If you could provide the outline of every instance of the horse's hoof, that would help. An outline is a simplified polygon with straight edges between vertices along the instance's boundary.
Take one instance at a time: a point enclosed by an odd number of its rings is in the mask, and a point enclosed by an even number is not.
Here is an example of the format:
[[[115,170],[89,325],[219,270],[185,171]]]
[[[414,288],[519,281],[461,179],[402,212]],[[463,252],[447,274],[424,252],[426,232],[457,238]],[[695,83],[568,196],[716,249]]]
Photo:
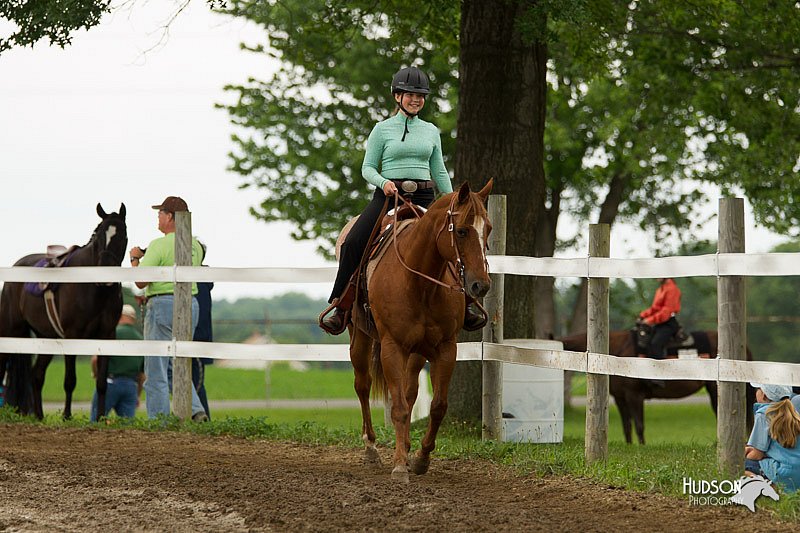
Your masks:
[[[425,474],[428,470],[430,465],[430,458],[423,459],[415,456],[409,459],[409,464],[412,472],[417,475],[421,475]]]
[[[396,466],[393,470],[391,475],[392,480],[397,482],[404,483],[409,483],[409,476],[408,472],[407,467],[403,466]]]
[[[373,446],[365,448],[365,454],[364,456],[365,464],[373,466],[381,466],[382,462],[376,447]]]

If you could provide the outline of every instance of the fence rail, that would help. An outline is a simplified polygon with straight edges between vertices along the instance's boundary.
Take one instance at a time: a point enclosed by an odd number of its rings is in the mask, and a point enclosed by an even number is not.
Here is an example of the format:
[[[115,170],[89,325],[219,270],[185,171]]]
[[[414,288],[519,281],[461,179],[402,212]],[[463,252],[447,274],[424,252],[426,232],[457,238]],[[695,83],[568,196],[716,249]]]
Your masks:
[[[486,342],[458,343],[458,361],[494,361],[600,374],[649,379],[687,379],[691,380],[771,383],[800,386],[800,365],[789,363],[693,358],[662,360],[625,358],[599,353],[527,348]],[[215,359],[228,359],[274,361],[349,361],[349,346],[345,344],[279,344],[253,345],[230,343],[179,341],[143,341],[13,338],[0,338],[0,353],[33,353],[59,355],[111,355],[134,356],[161,355],[180,357],[205,357]]]
[[[743,200],[723,198],[720,203],[720,253],[686,257],[619,259],[607,257],[607,246],[592,256],[577,258],[541,258],[499,255],[487,257],[493,275],[518,275],[590,278],[596,294],[593,304],[597,316],[593,318],[590,310],[588,324],[589,348],[606,350],[608,339],[608,279],[713,276],[718,280],[718,327],[720,341],[717,360],[683,359],[667,361],[618,357],[592,352],[575,352],[521,348],[488,342],[459,344],[459,360],[481,360],[485,372],[496,367],[491,361],[510,362],[587,372],[598,381],[587,380],[588,409],[597,410],[596,424],[587,424],[587,460],[605,459],[607,452],[607,385],[608,375],[656,379],[686,379],[715,380],[720,383],[718,430],[720,468],[733,473],[740,471],[743,425],[744,389],[740,382],[754,381],[781,384],[800,385],[800,365],[744,361],[745,339],[744,276],[800,276],[800,253],[744,254]],[[193,343],[187,340],[157,341],[113,341],[0,338],[0,352],[19,353],[150,355],[170,355],[180,357],[221,357],[238,359],[335,361],[348,360],[346,345],[246,345],[222,343]],[[168,281],[185,286],[192,281],[279,283],[331,283],[337,270],[333,267],[307,268],[233,268],[174,266],[141,268],[93,267],[53,269],[25,267],[0,268],[0,281],[37,282],[101,282]],[[497,314],[489,328],[502,328],[502,312]],[[483,396],[499,394],[484,381]],[[188,313],[187,306],[176,304],[175,314]],[[188,240],[191,229],[177,230]],[[597,247],[590,234],[590,250]],[[179,339],[190,339],[190,335],[176,334]],[[492,339],[484,330],[484,342]],[[490,297],[502,299],[502,293]]]
[[[525,275],[555,277],[621,278],[642,279],[663,277],[742,276],[800,276],[800,253],[762,253],[752,254],[736,253],[625,259],[590,257],[566,258],[548,258],[492,255],[487,258],[493,274]],[[179,266],[175,267],[140,267],[135,269],[119,267],[84,267],[52,269],[29,267],[0,267],[0,281],[33,282],[41,281],[81,283],[151,281],[185,282],[196,281],[271,283],[330,283],[335,279],[336,267],[291,268],[277,267],[240,268]]]

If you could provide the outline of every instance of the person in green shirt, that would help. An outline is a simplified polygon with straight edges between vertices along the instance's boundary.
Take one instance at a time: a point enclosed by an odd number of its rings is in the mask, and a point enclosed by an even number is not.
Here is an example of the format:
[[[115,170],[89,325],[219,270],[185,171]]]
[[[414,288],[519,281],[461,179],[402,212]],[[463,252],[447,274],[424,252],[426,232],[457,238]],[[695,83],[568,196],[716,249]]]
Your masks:
[[[188,205],[182,198],[175,196],[168,196],[163,202],[152,207],[158,211],[158,229],[165,235],[152,241],[145,250],[135,245],[130,251],[131,263],[133,267],[173,266],[175,262],[175,212],[188,211]],[[174,284],[170,282],[137,282],[136,287],[145,289],[146,311],[144,326],[144,336],[146,340],[171,340],[173,336],[172,329],[174,293]],[[146,380],[144,385],[148,417],[152,419],[162,415],[170,415],[170,383],[168,373],[170,357],[164,356],[147,356],[144,365]],[[197,422],[208,421],[207,416],[196,390],[192,386],[192,419]],[[199,305],[195,296],[198,292],[196,283],[192,283],[192,332],[196,328],[199,316]],[[200,266],[203,254],[201,246],[196,238],[192,238],[192,266]]]
[[[134,417],[144,381],[144,358],[140,356],[108,356],[108,367],[107,388],[105,404],[106,411],[103,416],[108,415],[113,409],[119,417],[130,418]],[[142,334],[134,327],[137,319],[135,307],[125,303],[116,330],[116,340],[143,340]],[[97,403],[97,392],[95,392],[92,400],[90,418],[93,423],[98,420]],[[95,378],[97,371],[97,356],[94,356],[91,361],[92,373]]]
[[[347,324],[347,313],[352,303],[344,294],[350,279],[359,265],[370,236],[382,210],[387,197],[392,197],[397,193],[412,200],[414,204],[426,208],[435,200],[434,187],[441,193],[452,193],[452,184],[443,160],[440,133],[436,126],[419,118],[430,90],[428,76],[416,66],[401,68],[392,78],[391,90],[396,106],[395,114],[375,125],[368,138],[362,169],[362,177],[375,188],[372,199],[353,225],[341,247],[337,276],[328,302],[336,305],[332,314],[320,317],[320,327],[329,333],[337,335],[343,332]],[[468,312],[479,313],[468,308]]]

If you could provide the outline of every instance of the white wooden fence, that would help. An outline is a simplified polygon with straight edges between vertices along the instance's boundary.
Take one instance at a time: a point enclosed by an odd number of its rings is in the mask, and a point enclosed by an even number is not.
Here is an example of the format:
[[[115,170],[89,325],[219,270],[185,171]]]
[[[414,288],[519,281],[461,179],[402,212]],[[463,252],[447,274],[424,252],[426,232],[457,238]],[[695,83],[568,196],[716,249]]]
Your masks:
[[[721,352],[719,359],[685,359],[658,361],[649,359],[620,358],[600,353],[527,349],[489,342],[458,344],[458,359],[516,363],[598,374],[657,379],[691,379],[800,385],[800,365],[785,363],[750,362],[731,359]],[[718,253],[699,256],[627,259],[599,257],[545,258],[494,255],[488,258],[492,273],[534,276],[577,277],[594,279],[714,276],[800,276],[800,253]],[[157,355],[260,360],[349,361],[347,345],[246,345],[226,343],[204,343],[179,340],[165,341],[126,341],[19,338],[0,338],[0,353],[19,353],[94,355]],[[196,281],[281,283],[332,283],[337,269],[292,267],[240,268],[174,266],[170,267],[92,267],[49,269],[29,267],[0,267],[0,281],[104,282],[165,281],[180,283]]]

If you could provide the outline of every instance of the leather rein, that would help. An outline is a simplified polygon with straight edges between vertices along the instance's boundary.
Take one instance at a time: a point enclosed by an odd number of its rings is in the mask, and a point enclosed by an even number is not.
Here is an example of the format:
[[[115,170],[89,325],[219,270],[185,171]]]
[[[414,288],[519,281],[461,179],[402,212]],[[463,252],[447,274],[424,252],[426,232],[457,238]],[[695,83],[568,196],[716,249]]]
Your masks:
[[[400,263],[407,270],[425,279],[443,287],[465,294],[464,283],[464,265],[461,259],[460,252],[455,242],[454,235],[455,228],[454,221],[454,216],[460,213],[454,210],[455,202],[458,195],[453,194],[447,213],[447,217],[444,224],[437,233],[435,241],[437,241],[442,232],[446,227],[450,235],[451,245],[455,251],[456,258],[455,262],[451,261],[447,261],[447,266],[455,276],[458,281],[456,284],[450,285],[416,270],[407,265],[399,251],[397,243],[397,236],[398,222],[397,217],[399,196],[398,191],[394,193],[394,201],[393,247]],[[412,209],[418,219],[421,218],[416,209]],[[411,203],[407,199],[406,203]]]

